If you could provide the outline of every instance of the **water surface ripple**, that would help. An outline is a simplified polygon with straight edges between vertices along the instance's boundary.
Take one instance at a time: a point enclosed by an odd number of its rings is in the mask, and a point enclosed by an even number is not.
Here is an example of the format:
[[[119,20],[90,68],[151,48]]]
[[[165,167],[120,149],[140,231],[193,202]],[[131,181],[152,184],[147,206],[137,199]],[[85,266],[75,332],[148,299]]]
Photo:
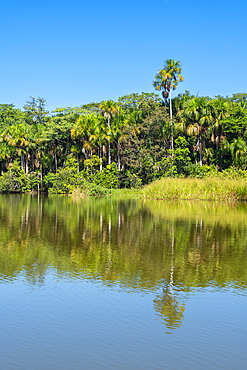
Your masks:
[[[192,369],[245,369],[247,361],[246,322],[247,300],[247,205],[243,203],[233,204],[206,202],[171,202],[100,198],[74,199],[70,197],[44,197],[9,195],[0,195],[0,344],[0,369]]]

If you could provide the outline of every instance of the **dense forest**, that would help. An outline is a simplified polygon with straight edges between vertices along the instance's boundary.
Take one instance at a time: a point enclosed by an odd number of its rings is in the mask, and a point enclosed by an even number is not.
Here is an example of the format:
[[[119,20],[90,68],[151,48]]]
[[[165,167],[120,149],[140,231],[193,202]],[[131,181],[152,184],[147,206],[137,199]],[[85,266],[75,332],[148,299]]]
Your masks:
[[[109,100],[75,107],[59,108],[51,112],[46,111],[46,99],[30,97],[22,109],[18,109],[12,104],[0,104],[0,191],[12,191],[47,190],[57,193],[67,193],[73,191],[74,187],[89,185],[96,187],[111,188],[139,187],[161,177],[202,177],[206,174],[220,172],[232,167],[246,171],[247,165],[247,93],[234,94],[230,97],[217,96],[213,98],[193,95],[187,91],[172,98],[171,92],[182,79],[180,62],[167,60],[165,66],[155,77],[154,88],[161,91],[161,97],[156,93],[134,93],[120,97],[116,102]]]

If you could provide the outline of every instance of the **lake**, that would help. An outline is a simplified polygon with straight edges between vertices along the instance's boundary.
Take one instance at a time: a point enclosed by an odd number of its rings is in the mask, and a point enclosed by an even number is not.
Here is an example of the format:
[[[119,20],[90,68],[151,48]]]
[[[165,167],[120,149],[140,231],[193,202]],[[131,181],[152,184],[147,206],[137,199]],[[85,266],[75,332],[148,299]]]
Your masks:
[[[0,369],[9,369],[168,369],[246,369],[247,357],[247,207],[245,203],[184,202],[150,201],[138,199],[78,198],[58,196],[0,195]]]

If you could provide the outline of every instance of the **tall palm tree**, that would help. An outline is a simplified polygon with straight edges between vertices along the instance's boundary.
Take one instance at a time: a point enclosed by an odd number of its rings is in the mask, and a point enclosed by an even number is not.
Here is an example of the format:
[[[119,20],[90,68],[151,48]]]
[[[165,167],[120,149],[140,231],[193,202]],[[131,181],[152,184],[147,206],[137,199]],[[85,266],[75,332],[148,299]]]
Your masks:
[[[159,71],[155,76],[155,81],[153,82],[153,86],[154,86],[156,90],[162,91],[162,95],[165,101],[167,100],[169,95],[170,111],[171,133],[171,146],[172,152],[174,147],[173,140],[173,130],[172,113],[172,109],[171,90],[175,90],[179,82],[182,82],[184,79],[181,75],[182,70],[180,61],[176,61],[172,59],[167,59],[164,65],[164,68],[160,70]]]
[[[81,115],[78,119],[76,123],[71,130],[71,138],[74,140],[78,139],[79,140],[83,141],[82,150],[85,154],[87,160],[88,154],[92,156],[92,151],[96,140],[95,133],[98,123],[98,118],[96,114],[95,113],[91,113],[86,115]]]
[[[123,132],[123,130],[125,126],[128,121],[127,119],[127,115],[125,115],[121,109],[120,107],[118,116],[114,121],[114,123],[112,129],[113,137],[116,143],[117,149],[117,164],[119,172],[121,169],[121,158],[120,156],[121,146],[120,144],[124,137]]]
[[[213,118],[211,114],[211,108],[208,101],[205,97],[196,97],[190,100],[189,100],[186,106],[184,113],[191,122],[187,129],[187,135],[196,135],[197,137],[196,151],[200,152],[199,153],[200,161],[200,166],[202,166],[202,158],[203,144],[202,139],[205,138],[205,133],[207,133],[208,125],[212,122]]]
[[[106,120],[107,118],[108,126],[108,131],[109,129],[108,136],[108,164],[111,164],[111,150],[110,146],[111,130],[110,121],[113,117],[113,116],[118,114],[119,108],[117,104],[117,103],[112,100],[102,101],[99,107],[101,111],[102,117],[103,115]]]
[[[33,139],[31,128],[28,124],[24,123],[23,124],[19,124],[10,126],[5,129],[1,136],[2,136],[2,140],[6,142],[9,147],[14,147],[17,153],[21,158],[21,169],[27,173],[28,173],[29,151],[32,145]]]
[[[106,128],[104,124],[104,122],[102,122],[102,116],[101,119],[98,120],[98,123],[95,132],[97,139],[97,141],[99,146],[99,150],[100,168],[100,172],[102,172],[103,166],[103,144],[104,144],[106,139],[108,139]]]
[[[6,143],[8,142],[3,141],[2,137],[0,135],[0,161],[1,175],[3,175],[3,170],[9,167],[9,164],[14,153],[13,154],[13,149]]]
[[[212,141],[215,142],[216,146],[216,152],[220,146],[220,142],[222,135],[222,127],[221,122],[222,120],[230,115],[230,107],[229,103],[219,99],[211,101],[212,113],[214,120],[214,124],[212,128]]]
[[[247,150],[247,146],[243,138],[238,137],[237,140],[235,137],[231,143],[226,143],[226,146],[231,154],[234,166],[235,165],[240,165],[241,163],[241,156],[242,158],[243,154],[246,154]]]

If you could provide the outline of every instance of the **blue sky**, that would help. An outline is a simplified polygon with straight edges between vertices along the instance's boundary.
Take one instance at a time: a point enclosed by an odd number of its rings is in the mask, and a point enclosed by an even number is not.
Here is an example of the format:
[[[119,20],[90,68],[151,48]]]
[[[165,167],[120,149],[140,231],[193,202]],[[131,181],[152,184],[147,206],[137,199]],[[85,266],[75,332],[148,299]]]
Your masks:
[[[0,41],[1,50],[0,59],[0,103],[13,103],[17,108],[22,108],[29,96],[46,98],[49,111],[58,107],[75,106],[110,99],[117,100],[119,96],[135,92],[153,92],[152,82],[157,71],[162,68],[166,59],[181,60],[185,81],[179,85],[174,95],[189,89],[192,94],[213,96],[218,95],[231,95],[238,92],[247,92],[247,28],[246,24],[247,12],[247,2],[243,0],[228,1],[170,0],[93,0],[89,1],[79,0],[44,0],[40,2],[27,0],[1,0],[0,25],[1,36]]]

